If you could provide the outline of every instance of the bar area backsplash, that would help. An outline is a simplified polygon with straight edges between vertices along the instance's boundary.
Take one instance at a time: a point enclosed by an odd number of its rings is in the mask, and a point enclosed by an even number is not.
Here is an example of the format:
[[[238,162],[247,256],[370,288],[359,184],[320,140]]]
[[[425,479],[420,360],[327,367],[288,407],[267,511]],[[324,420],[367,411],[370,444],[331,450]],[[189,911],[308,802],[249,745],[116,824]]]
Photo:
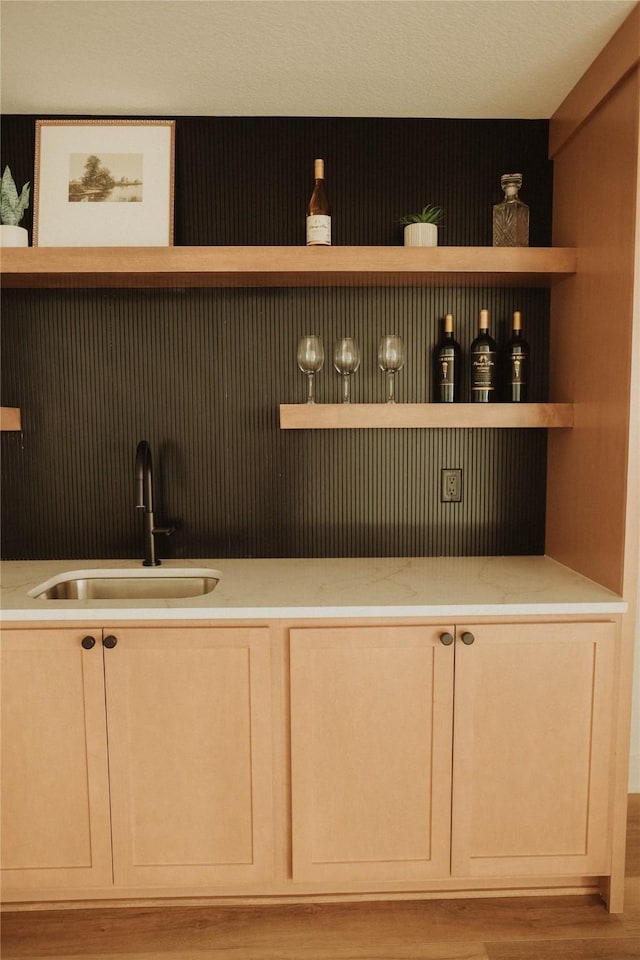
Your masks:
[[[141,550],[140,515],[135,509],[133,468],[137,440],[148,439],[153,451],[157,517],[178,529],[158,546],[163,557],[400,556],[535,554],[544,552],[546,433],[542,430],[441,429],[280,431],[277,404],[304,401],[306,385],[295,361],[297,338],[308,332],[322,336],[327,357],[316,384],[318,402],[339,402],[341,386],[330,357],[337,337],[355,336],[363,353],[360,369],[352,378],[352,402],[383,402],[385,381],[376,363],[376,343],[383,333],[399,333],[408,357],[395,385],[399,403],[431,400],[431,355],[446,311],[454,314],[456,335],[466,352],[475,333],[479,308],[489,308],[495,338],[504,343],[513,310],[521,310],[532,357],[531,401],[547,399],[549,294],[544,288],[374,288],[111,290],[5,290],[3,295],[2,404],[22,408],[23,432],[2,434],[2,554],[5,559],[136,558]],[[546,121],[521,121],[256,118],[179,118],[176,131],[175,242],[179,245],[304,245],[304,212],[312,182],[314,157],[325,157],[334,245],[401,245],[400,216],[434,201],[445,209],[440,245],[491,245],[491,207],[500,197],[500,174],[516,169],[524,175],[523,195],[531,209],[531,245],[550,243],[551,180]],[[33,117],[4,117],[2,165],[9,162],[17,182],[33,179]],[[440,469],[462,468],[462,502],[440,503]],[[22,222],[31,231],[31,210]]]

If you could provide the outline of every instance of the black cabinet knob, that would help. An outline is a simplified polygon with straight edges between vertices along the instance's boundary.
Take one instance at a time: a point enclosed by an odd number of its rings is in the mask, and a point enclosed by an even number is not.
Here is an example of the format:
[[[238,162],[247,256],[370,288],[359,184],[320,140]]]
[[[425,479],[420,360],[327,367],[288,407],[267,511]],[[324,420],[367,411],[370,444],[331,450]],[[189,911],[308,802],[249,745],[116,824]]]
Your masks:
[[[96,642],[94,637],[90,636],[85,636],[81,642],[82,647],[86,650],[90,650],[94,647]]]
[[[109,635],[104,638],[103,642],[103,646],[109,649],[114,648],[117,644],[117,636]]]
[[[475,637],[472,633],[468,632],[464,632],[461,636],[462,642],[466,645],[472,645],[475,641]]]
[[[454,644],[454,638],[452,634],[446,632],[440,635],[440,640],[443,645],[448,646]]]

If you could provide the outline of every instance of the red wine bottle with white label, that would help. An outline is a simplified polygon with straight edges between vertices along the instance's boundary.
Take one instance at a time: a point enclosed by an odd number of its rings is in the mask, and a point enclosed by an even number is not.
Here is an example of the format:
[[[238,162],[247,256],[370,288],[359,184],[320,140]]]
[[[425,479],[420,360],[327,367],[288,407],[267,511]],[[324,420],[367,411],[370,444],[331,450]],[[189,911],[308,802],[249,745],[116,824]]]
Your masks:
[[[507,402],[526,402],[528,398],[528,382],[529,346],[522,336],[521,325],[521,313],[517,310],[513,315],[512,335],[505,347],[506,398]]]
[[[331,245],[331,222],[330,209],[325,187],[324,172],[324,160],[317,158],[314,162],[314,176],[315,182],[313,191],[307,207],[306,232],[306,245]]]
[[[496,369],[497,349],[495,340],[489,335],[489,313],[488,309],[482,309],[480,313],[478,335],[471,344],[470,353],[471,383],[471,402],[491,402],[495,400],[496,386]]]
[[[439,402],[454,402],[459,400],[459,393],[461,373],[461,349],[453,334],[453,314],[446,314],[444,322],[444,331],[441,339],[434,352],[434,401]]]

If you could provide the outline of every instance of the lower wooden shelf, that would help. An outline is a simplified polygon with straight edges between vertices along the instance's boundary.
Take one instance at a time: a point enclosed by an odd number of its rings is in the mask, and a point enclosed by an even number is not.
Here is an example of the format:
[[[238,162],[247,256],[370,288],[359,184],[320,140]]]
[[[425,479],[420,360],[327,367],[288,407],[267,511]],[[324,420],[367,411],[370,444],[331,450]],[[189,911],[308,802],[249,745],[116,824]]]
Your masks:
[[[343,404],[303,403],[301,404],[280,404],[280,429],[345,429],[368,428],[569,428],[573,426],[573,403],[541,403],[519,404],[498,403],[482,404],[392,403],[357,403]]]

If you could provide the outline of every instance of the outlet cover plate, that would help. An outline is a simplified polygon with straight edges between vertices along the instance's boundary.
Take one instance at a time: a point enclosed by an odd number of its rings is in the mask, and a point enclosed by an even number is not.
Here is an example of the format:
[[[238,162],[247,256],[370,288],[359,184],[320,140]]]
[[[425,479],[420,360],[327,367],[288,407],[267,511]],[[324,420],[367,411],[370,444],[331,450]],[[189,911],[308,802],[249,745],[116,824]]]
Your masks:
[[[462,470],[459,468],[443,468],[441,471],[441,502],[460,502],[462,499]]]

